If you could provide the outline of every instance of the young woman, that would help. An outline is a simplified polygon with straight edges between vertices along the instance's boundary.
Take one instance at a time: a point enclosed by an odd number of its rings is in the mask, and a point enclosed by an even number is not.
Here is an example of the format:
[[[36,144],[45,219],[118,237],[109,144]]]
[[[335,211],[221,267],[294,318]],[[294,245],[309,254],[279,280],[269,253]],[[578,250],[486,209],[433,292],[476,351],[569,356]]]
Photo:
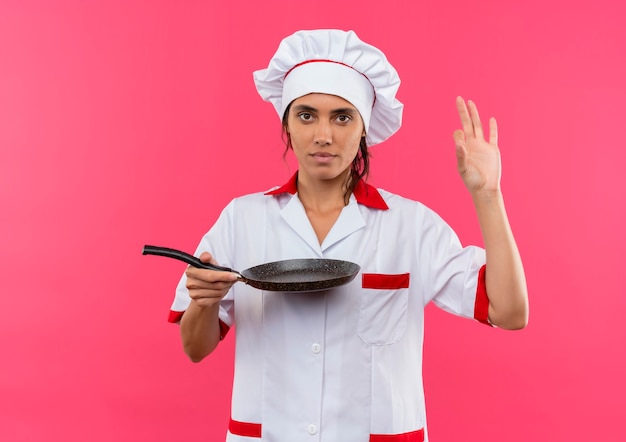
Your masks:
[[[386,140],[401,126],[402,105],[394,98],[400,82],[396,72],[381,51],[359,40],[354,32],[318,30],[297,32],[283,40],[267,69],[255,72],[255,82],[262,97],[274,105],[282,121],[288,145],[297,159],[299,170],[284,186],[232,200],[195,251],[202,260],[241,269],[268,262],[294,258],[331,258],[355,262],[362,268],[358,277],[348,284],[315,294],[260,291],[237,281],[236,274],[188,267],[180,282],[172,309],[171,322],[179,322],[184,349],[192,361],[200,361],[214,350],[229,328],[236,324],[236,354],[231,419],[227,441],[427,441],[421,370],[424,307],[431,301],[449,312],[503,328],[518,329],[527,325],[528,303],[523,267],[506,215],[500,185],[500,160],[495,119],[490,119],[488,141],[475,104],[456,98],[462,129],[454,132],[460,174],[474,201],[486,248],[462,247],[455,233],[438,215],[419,203],[371,186],[364,181],[368,171],[368,147]]]

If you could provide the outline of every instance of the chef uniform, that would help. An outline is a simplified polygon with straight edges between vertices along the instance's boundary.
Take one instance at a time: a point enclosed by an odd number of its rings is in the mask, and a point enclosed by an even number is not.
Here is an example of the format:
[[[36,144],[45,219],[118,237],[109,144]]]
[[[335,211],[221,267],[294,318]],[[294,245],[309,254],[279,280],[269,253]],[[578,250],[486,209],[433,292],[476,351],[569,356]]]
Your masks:
[[[295,293],[261,291],[241,283],[235,284],[221,302],[219,317],[223,337],[235,323],[236,352],[231,417],[226,440],[230,442],[270,441],[275,442],[420,442],[427,440],[425,406],[422,379],[422,355],[424,308],[431,301],[451,313],[488,323],[488,300],[485,288],[485,252],[479,247],[463,247],[453,230],[435,213],[422,204],[359,182],[325,240],[320,244],[297,194],[297,173],[285,184],[265,192],[242,196],[231,201],[197,247],[196,256],[207,250],[223,265],[240,270],[271,261],[299,258],[325,258],[352,261],[362,266],[359,274],[351,283],[321,292]],[[255,82],[262,97],[275,105],[280,117],[291,100],[311,92],[335,94],[351,102],[363,116],[369,145],[380,143],[400,128],[402,105],[394,97],[400,83],[396,72],[379,50],[360,41],[353,31],[320,30],[299,32],[283,40],[267,69],[255,73]],[[170,321],[178,322],[191,301],[182,276],[171,311]]]

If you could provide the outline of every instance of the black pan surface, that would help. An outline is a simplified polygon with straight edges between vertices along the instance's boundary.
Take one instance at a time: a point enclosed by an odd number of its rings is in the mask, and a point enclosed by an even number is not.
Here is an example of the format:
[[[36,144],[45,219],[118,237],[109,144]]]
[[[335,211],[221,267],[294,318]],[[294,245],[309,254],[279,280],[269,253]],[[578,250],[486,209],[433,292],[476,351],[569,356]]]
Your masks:
[[[240,276],[242,281],[258,289],[270,291],[305,292],[324,290],[346,284],[352,281],[360,271],[360,265],[347,261],[328,259],[294,259],[271,262],[246,269],[241,272],[225,267],[204,263],[194,256],[178,250],[162,247],[145,245],[142,253],[163,256],[179,260],[195,267],[221,271],[233,272]]]

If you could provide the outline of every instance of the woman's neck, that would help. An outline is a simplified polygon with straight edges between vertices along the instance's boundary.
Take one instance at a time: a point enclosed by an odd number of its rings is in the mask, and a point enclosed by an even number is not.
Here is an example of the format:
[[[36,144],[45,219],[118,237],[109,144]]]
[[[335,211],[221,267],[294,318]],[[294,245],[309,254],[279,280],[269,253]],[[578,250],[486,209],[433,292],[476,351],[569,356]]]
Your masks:
[[[299,198],[306,210],[321,214],[334,211],[343,208],[346,204],[346,200],[345,196],[347,188],[347,180],[348,174],[344,173],[334,179],[322,180],[311,179],[305,176],[298,176],[298,181],[297,186]]]
[[[341,213],[342,209],[346,206],[345,198],[347,179],[347,174],[344,174],[331,180],[308,180],[307,177],[298,177],[298,196],[304,207],[307,216],[314,230],[320,245],[324,240],[332,228]]]
[[[321,245],[334,225],[346,204],[345,200],[346,186],[346,181],[345,176],[340,176],[332,180],[312,180],[302,179],[298,175],[298,196],[310,221],[318,241]]]

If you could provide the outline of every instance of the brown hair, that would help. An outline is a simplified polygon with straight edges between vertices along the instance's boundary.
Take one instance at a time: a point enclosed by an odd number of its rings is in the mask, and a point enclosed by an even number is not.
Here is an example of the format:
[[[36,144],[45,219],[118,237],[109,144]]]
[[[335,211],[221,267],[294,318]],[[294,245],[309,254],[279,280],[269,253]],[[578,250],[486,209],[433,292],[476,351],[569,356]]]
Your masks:
[[[351,165],[350,173],[346,185],[346,192],[344,195],[344,201],[346,205],[349,203],[350,196],[359,182],[360,180],[366,181],[369,171],[369,161],[370,157],[368,147],[364,136],[360,138],[359,150]],[[291,148],[292,150],[291,139],[287,130],[288,126],[288,117],[291,105],[291,103],[286,109],[282,119],[282,126],[283,140],[286,146],[282,156],[284,157]]]

